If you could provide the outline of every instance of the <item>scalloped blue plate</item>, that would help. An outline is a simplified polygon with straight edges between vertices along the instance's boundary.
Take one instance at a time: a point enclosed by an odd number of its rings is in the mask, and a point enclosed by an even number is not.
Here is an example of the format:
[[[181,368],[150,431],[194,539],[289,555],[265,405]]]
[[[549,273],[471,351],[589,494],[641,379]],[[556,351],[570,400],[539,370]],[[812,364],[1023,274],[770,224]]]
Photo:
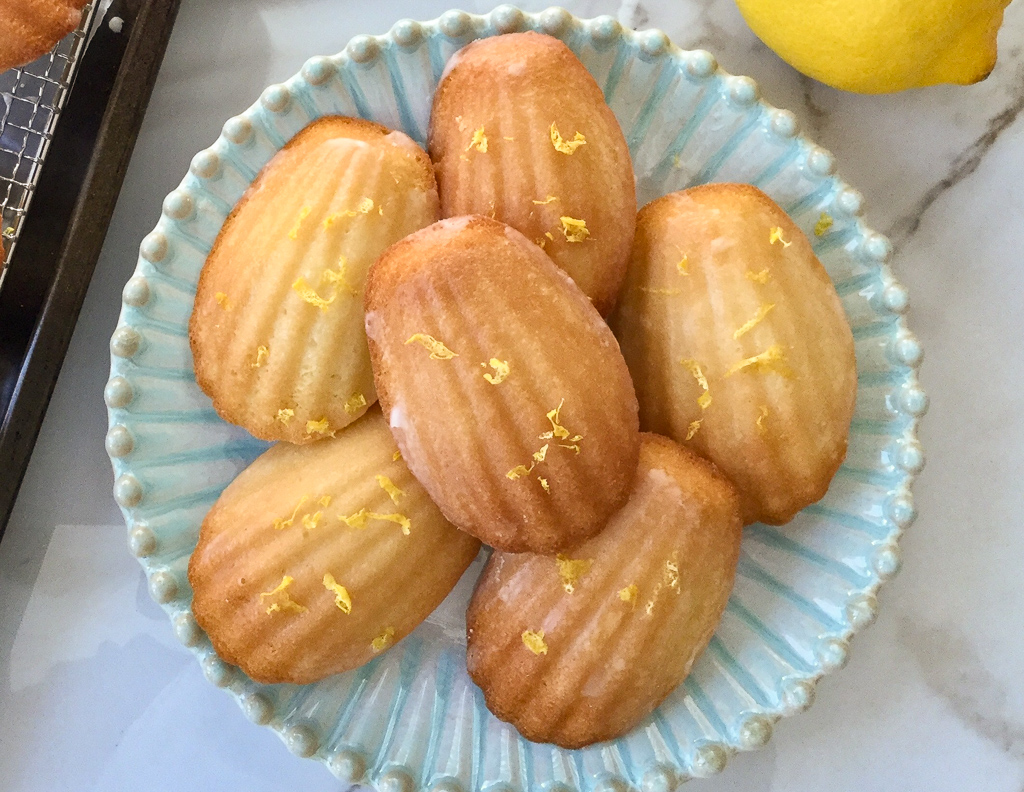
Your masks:
[[[649,792],[668,792],[679,780],[720,772],[732,752],[764,746],[776,720],[809,707],[818,678],[845,665],[851,636],[875,619],[877,589],[900,568],[899,537],[915,516],[909,485],[925,460],[915,432],[928,403],[915,374],[923,352],[903,319],[909,298],[888,267],[891,245],[860,222],[861,196],[834,175],[834,157],[798,134],[794,115],[761,102],[753,79],[725,75],[708,52],[680,52],[661,31],[624,31],[610,16],[583,21],[558,8],[533,15],[504,5],[484,17],[451,10],[434,22],[400,21],[385,37],[356,36],[339,56],[313,58],[288,82],[269,87],[251,109],[227,122],[218,141],[194,157],[189,173],[164,202],[162,218],[144,241],[111,345],[111,378],[105,391],[110,427],[106,440],[116,476],[114,494],[129,527],[130,546],[148,575],[151,596],[165,608],[178,638],[194,652],[210,682],[229,691],[252,721],[272,727],[296,755],[322,760],[340,779],[369,781],[385,792],[546,789],[613,792],[627,785]],[[227,214],[263,165],[302,127],[326,113],[361,116],[404,131],[424,143],[432,95],[447,60],[470,40],[528,28],[557,36],[572,48],[597,80],[624,130],[634,159],[640,204],[669,192],[709,181],[751,182],[770,194],[809,235],[841,298],[855,336],[859,386],[848,456],[824,498],[782,529],[755,524],[745,533],[736,586],[719,629],[689,678],[645,722],[621,739],[574,752],[528,742],[488,713],[464,666],[464,609],[479,567],[475,565],[437,613],[394,649],[360,669],[307,686],[257,684],[219,659],[191,614],[186,568],[202,519],[223,488],[267,445],[220,419],[196,384],[186,331],[200,268]],[[812,231],[824,211],[835,221],[823,236]]]

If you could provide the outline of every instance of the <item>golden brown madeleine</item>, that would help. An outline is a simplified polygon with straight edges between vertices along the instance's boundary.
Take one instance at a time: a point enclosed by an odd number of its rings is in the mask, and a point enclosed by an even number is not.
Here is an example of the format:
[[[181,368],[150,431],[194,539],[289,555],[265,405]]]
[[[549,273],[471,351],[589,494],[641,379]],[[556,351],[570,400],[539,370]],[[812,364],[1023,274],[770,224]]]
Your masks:
[[[556,557],[496,552],[487,564],[468,609],[468,669],[494,715],[513,724],[527,739],[575,748],[623,735],[651,712],[686,676],[715,631],[732,589],[742,530],[738,498],[732,486],[712,465],[666,438],[644,433],[638,470],[629,500],[598,535]]]
[[[772,200],[753,186],[715,183],[672,194],[652,202],[640,212],[631,264],[613,324],[633,376],[640,402],[642,428],[670,436],[715,463],[735,483],[742,497],[745,522],[786,523],[802,508],[822,498],[845,455],[856,393],[856,368],[852,335],[837,293],[804,234]]]
[[[0,0],[0,72],[26,64],[45,54],[63,37],[77,28],[81,21],[81,10],[87,0]]]
[[[309,446],[277,444],[258,459],[229,485],[207,516],[189,566],[189,579],[194,591],[193,612],[198,623],[207,631],[218,654],[261,683],[307,683],[360,666],[406,636],[443,600],[479,551],[480,542],[450,526],[399,457],[380,410],[376,408],[332,439]]]
[[[627,497],[639,450],[637,405],[628,371],[611,332],[582,291],[535,245],[509,226],[481,216],[444,220],[397,243],[370,269],[365,296],[366,320],[377,390],[393,433],[411,469],[450,521],[500,550],[547,552],[571,545],[596,532]]]
[[[201,274],[189,331],[197,380],[223,418],[264,439],[304,443],[330,436],[363,414],[375,399],[363,321],[362,294],[367,268],[388,245],[438,219],[438,202],[432,168],[426,153],[405,135],[357,118],[326,117],[309,125],[267,164],[223,226]]]
[[[453,57],[434,97],[429,147],[437,172],[443,217],[481,213],[511,225],[542,247],[591,299],[603,316],[612,309],[622,281],[635,228],[635,185],[630,156],[624,136],[597,83],[569,48],[558,39],[529,31],[474,41]]]

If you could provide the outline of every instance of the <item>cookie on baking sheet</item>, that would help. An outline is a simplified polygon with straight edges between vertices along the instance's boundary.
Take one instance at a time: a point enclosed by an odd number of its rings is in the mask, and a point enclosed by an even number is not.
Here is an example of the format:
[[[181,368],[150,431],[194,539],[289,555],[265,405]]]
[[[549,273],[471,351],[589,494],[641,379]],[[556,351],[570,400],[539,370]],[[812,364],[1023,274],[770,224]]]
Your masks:
[[[529,740],[576,748],[621,736],[647,716],[686,676],[715,631],[732,589],[742,530],[738,499],[733,487],[711,464],[666,438],[644,433],[639,466],[629,501],[598,535],[556,556],[496,553],[490,558],[472,599],[467,616],[469,673],[483,692],[488,708],[499,718],[511,723]]]
[[[824,495],[845,454],[858,384],[853,338],[840,298],[805,235],[770,197],[750,185],[712,184],[661,197],[641,209],[629,271],[612,323],[631,371],[640,403],[642,428],[670,436],[715,463],[736,485],[742,497],[745,520],[781,524]]]
[[[197,380],[223,418],[264,439],[306,443],[329,436],[362,415],[376,399],[363,325],[362,292],[367,268],[390,244],[438,219],[438,201],[432,167],[425,152],[405,135],[367,121],[334,116],[315,121],[299,133],[265,166],[224,224],[200,276],[189,330]]]
[[[57,42],[77,28],[81,22],[82,14],[81,10],[88,0],[0,0],[0,72],[27,64],[50,51]]]
[[[264,683],[306,683],[362,665],[405,637],[444,599],[477,554],[480,542],[449,525],[401,460],[380,411],[376,408],[332,439],[304,447],[280,443],[261,456],[229,485],[205,519],[187,573],[194,592],[192,611],[223,660],[241,667],[251,678]]]
[[[450,521],[487,543],[508,551],[552,552],[594,534],[626,499],[639,451],[637,407],[629,374],[612,333],[585,295],[539,248],[514,229],[495,220],[477,216],[445,220],[412,235],[390,248],[370,270],[365,297],[366,321],[377,391],[394,435],[409,466]]]
[[[484,214],[513,226],[546,251],[576,282],[603,315],[611,310],[622,281],[635,227],[635,184],[630,155],[623,133],[598,84],[571,50],[559,39],[529,31],[473,41],[453,56],[434,97],[429,147],[437,172],[443,216]]]

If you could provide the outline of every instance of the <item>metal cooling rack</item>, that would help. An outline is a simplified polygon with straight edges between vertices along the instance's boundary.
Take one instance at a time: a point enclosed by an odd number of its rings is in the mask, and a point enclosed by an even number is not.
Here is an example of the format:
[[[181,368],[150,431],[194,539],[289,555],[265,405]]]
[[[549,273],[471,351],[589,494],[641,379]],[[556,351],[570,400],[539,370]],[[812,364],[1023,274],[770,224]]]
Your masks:
[[[50,53],[23,67],[0,73],[0,212],[5,255],[0,255],[0,288],[34,193],[39,174],[64,104],[75,78],[99,2],[95,0],[84,7],[80,27],[59,42]]]

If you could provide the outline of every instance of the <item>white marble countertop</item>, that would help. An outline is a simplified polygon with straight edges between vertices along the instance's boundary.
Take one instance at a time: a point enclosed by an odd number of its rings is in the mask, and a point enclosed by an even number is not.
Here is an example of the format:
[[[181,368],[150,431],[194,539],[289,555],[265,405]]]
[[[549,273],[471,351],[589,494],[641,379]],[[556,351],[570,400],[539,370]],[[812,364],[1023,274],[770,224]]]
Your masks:
[[[920,518],[903,539],[904,569],[882,593],[879,621],[855,640],[848,668],[823,682],[810,712],[779,724],[768,748],[736,757],[721,776],[694,784],[694,789],[793,792],[900,790],[904,792],[1020,792],[1024,787],[1024,625],[1021,619],[1024,485],[1024,261],[1024,0],[1011,4],[1000,39],[1000,63],[988,81],[973,87],[941,87],[884,97],[855,96],[831,90],[798,75],[769,52],[746,28],[732,0],[585,0],[565,5],[580,15],[615,14],[627,25],[663,27],[681,47],[711,49],[727,71],[756,77],[768,102],[794,110],[811,137],[835,153],[843,177],[865,194],[868,224],[890,235],[897,249],[893,267],[912,295],[911,325],[928,353],[921,377],[933,403],[921,436],[930,461],[916,489]],[[149,600],[142,572],[125,548],[125,529],[110,493],[112,477],[103,446],[106,418],[101,396],[108,369],[108,341],[140,241],[159,216],[162,197],[180,180],[193,154],[215,140],[225,119],[250,105],[266,84],[287,78],[311,55],[336,52],[356,33],[384,33],[399,17],[433,18],[452,0],[218,0],[185,0],[88,297],[0,553],[0,791],[66,790],[329,790],[340,786],[319,764],[293,758],[272,732],[250,724],[227,696],[207,683],[188,651],[178,645],[162,612]],[[490,10],[483,1],[468,3],[468,10]]]

